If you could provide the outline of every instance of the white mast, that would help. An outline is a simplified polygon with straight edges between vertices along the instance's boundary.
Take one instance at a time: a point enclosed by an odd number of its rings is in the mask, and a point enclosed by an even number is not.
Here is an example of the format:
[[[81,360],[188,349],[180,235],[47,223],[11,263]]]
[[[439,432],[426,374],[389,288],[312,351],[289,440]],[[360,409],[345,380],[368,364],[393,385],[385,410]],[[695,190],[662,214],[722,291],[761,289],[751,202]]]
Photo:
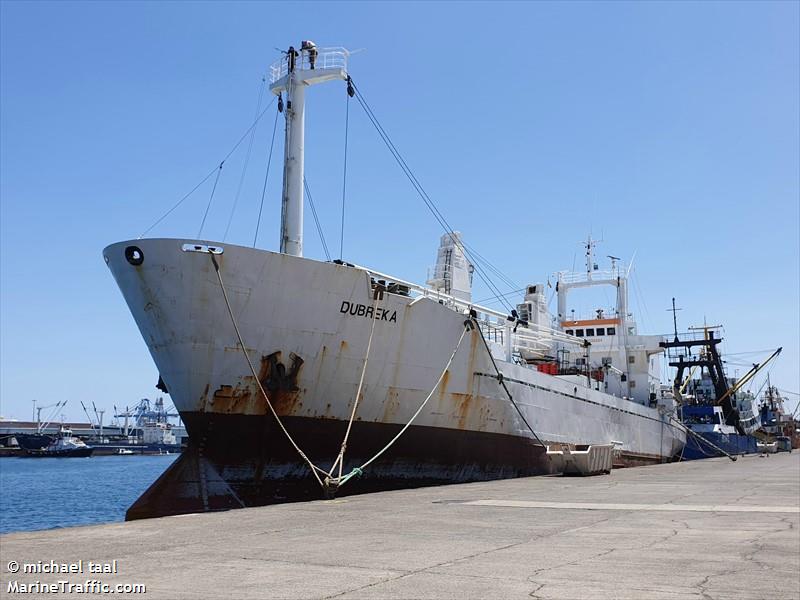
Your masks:
[[[270,90],[280,97],[285,92],[284,112],[286,121],[281,223],[280,252],[296,256],[303,256],[304,111],[305,87],[337,79],[346,80],[348,51],[342,48],[331,48],[317,49],[313,43],[303,42],[299,50],[290,47],[284,56],[270,67]]]

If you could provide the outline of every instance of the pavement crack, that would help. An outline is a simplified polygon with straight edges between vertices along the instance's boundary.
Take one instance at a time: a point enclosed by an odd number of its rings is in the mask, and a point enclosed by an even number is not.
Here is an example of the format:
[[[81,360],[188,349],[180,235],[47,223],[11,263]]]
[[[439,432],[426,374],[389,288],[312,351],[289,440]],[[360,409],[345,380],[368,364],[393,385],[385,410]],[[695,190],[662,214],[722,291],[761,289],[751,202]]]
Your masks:
[[[531,598],[533,598],[537,600],[542,600],[538,593],[546,584],[528,580],[532,583],[537,586],[537,587],[528,594]]]
[[[371,571],[381,570],[386,571],[402,572],[402,569],[383,569],[353,565],[331,564],[333,563],[301,561],[304,566],[318,567],[340,569],[346,568],[347,569]],[[298,564],[298,560],[288,560],[273,558],[243,556],[239,556],[240,559],[247,561],[255,561],[284,564],[295,566]]]
[[[490,549],[442,562],[417,569],[403,572],[399,575],[383,579],[379,581],[349,589],[343,591],[335,594],[323,597],[326,600],[339,597],[349,593],[356,592],[397,580],[413,575],[435,569],[439,567],[448,566],[460,562],[499,551],[511,548],[528,543],[531,540],[526,540]]]
[[[399,575],[361,586],[343,591],[335,594],[323,597],[326,600],[339,597],[349,593],[356,592],[410,576],[424,572],[432,572],[437,568],[454,565],[467,560],[516,547],[536,542],[546,538],[561,535],[594,527],[602,523],[621,517],[617,516],[603,518],[586,525],[569,529],[564,531],[559,531],[541,535],[536,535],[521,541],[516,542],[493,548],[441,562],[421,568],[403,572]],[[529,582],[531,578],[527,578]]]
[[[694,586],[697,589],[701,596],[702,600],[715,600],[707,593],[706,588],[710,579],[717,575],[707,575],[703,580]]]

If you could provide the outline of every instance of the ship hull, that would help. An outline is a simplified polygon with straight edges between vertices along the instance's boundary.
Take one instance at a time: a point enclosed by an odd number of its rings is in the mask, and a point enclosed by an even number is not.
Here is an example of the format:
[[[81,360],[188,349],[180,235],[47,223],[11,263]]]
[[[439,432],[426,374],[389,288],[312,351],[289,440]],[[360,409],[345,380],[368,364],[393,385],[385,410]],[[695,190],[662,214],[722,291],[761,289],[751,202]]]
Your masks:
[[[272,406],[299,447],[320,467],[327,470],[337,456],[363,373],[364,382],[346,452],[345,473],[372,457],[409,421],[428,396],[429,402],[394,446],[339,491],[343,493],[417,485],[513,477],[550,472],[527,420],[543,443],[592,444],[616,443],[628,464],[667,461],[681,450],[686,436],[663,412],[586,387],[585,382],[551,376],[511,362],[498,361],[506,386],[501,385],[479,331],[465,331],[465,315],[439,303],[436,298],[387,293],[375,298],[367,270],[230,245],[217,255],[192,251],[196,241],[159,239],[124,242],[105,248],[105,257],[189,433],[189,449],[130,510],[129,518],[262,504],[286,497],[290,487],[296,497],[321,497],[320,486],[282,432],[259,388],[265,388]],[[489,349],[499,359],[505,348],[492,340]],[[234,320],[230,316],[216,268],[224,282]],[[241,331],[247,351],[239,344],[234,325]]]
[[[128,519],[186,512],[198,512],[321,498],[321,488],[308,467],[275,424],[272,416],[213,415],[194,413],[183,416],[192,442],[171,468],[127,512]],[[522,437],[438,428],[411,426],[397,441],[388,456],[342,487],[338,495],[349,495],[373,491],[544,474],[551,472],[543,448]],[[347,425],[345,421],[287,417],[283,421],[293,438],[313,462],[327,469],[337,453]],[[369,459],[400,431],[401,425],[391,424],[354,422],[342,472],[346,474]]]
[[[709,432],[695,432],[709,442],[712,446],[692,436],[687,439],[682,455],[682,460],[693,460],[725,456],[722,452],[714,448],[714,445],[728,454],[735,455],[753,454],[758,452],[756,438],[752,436],[733,433]]]
[[[53,442],[55,436],[42,434],[15,434],[15,437],[19,446],[24,450],[40,450],[45,448]]]
[[[77,448],[61,450],[48,450],[44,449],[38,450],[27,450],[19,456],[30,458],[82,458],[91,457],[93,453],[93,449],[89,446],[84,448]]]
[[[193,442],[162,477],[147,490],[126,513],[127,520],[184,513],[258,506],[281,502],[317,499],[321,497],[320,486],[308,467],[275,424],[271,416],[187,414],[184,420]],[[541,475],[555,473],[543,447],[531,439],[517,436],[439,428],[411,426],[398,440],[385,460],[381,460],[341,488],[338,495],[350,495],[374,491]],[[283,421],[293,438],[314,463],[328,468],[348,425],[342,421],[287,417]],[[401,425],[354,422],[343,470],[345,474],[369,459],[400,431]],[[614,466],[637,466],[663,462],[663,457],[622,452]]]

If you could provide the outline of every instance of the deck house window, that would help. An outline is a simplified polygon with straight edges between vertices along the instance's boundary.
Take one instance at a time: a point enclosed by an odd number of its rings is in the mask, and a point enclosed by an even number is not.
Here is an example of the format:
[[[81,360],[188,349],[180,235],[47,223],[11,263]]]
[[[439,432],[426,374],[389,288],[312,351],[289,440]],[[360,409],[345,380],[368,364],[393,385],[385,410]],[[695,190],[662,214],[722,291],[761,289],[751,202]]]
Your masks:
[[[575,333],[575,335],[579,337],[583,337],[584,335],[584,330],[582,329],[577,329]]]
[[[586,330],[586,336],[589,337],[594,337],[595,333],[595,330],[591,328],[590,328]]]
[[[615,327],[608,327],[607,330],[607,335],[615,335]]]
[[[574,330],[570,329],[568,330],[566,330],[566,334],[569,335],[574,335]]]
[[[599,336],[604,336],[605,334],[605,328],[597,328],[596,331],[596,335]]]

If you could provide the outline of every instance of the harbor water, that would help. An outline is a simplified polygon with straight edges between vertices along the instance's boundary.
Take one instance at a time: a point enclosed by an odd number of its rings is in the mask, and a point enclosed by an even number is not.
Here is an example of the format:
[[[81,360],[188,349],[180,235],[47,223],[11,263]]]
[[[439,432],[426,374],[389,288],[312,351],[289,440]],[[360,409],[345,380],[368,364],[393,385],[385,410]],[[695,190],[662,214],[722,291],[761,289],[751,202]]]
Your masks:
[[[0,458],[0,533],[49,529],[73,526],[123,521],[127,509],[179,455],[132,455],[128,456],[99,456],[88,458]]]

